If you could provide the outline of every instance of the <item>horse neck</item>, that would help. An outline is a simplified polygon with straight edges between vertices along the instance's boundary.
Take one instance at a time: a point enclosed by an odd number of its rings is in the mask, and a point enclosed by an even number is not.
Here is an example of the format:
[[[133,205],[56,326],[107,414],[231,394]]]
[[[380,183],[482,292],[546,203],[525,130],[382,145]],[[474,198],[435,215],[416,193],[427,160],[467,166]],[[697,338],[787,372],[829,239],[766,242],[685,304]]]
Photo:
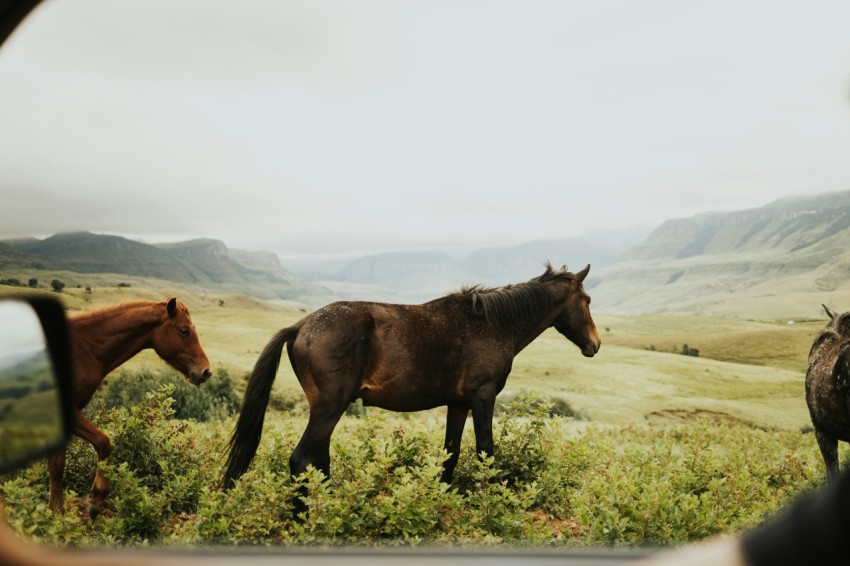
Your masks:
[[[551,304],[548,309],[535,315],[530,314],[523,321],[516,324],[512,333],[515,346],[515,351],[517,354],[543,333],[547,329],[552,326],[560,311],[561,305],[565,297],[558,290],[554,291],[550,286],[549,290],[551,299]]]
[[[141,303],[118,308],[86,314],[70,321],[72,333],[76,341],[85,349],[86,353],[96,359],[101,367],[104,376],[130,359],[144,349],[152,347],[153,334],[162,322],[162,316],[159,309],[154,309],[155,303]]]
[[[558,304],[554,303],[552,307],[543,316],[537,317],[530,317],[525,325],[520,330],[515,337],[516,342],[516,353],[519,353],[546,330],[552,326],[558,314]]]

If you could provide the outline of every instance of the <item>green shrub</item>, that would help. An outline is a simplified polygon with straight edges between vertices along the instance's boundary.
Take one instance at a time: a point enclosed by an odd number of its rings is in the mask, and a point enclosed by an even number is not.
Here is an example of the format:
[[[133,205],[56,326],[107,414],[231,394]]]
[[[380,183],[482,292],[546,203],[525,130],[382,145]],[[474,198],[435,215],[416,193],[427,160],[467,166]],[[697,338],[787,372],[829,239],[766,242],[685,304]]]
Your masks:
[[[302,392],[288,389],[280,389],[282,390],[273,389],[271,393],[269,405],[270,409],[276,411],[290,414],[294,416],[303,416],[309,414],[309,408],[305,397]]]
[[[181,419],[192,419],[203,422],[213,420],[220,420],[238,412],[240,401],[227,371],[219,368],[206,383],[197,386],[193,385],[177,372],[167,369],[156,371],[144,369],[134,373],[122,372],[115,378],[111,379],[92,401],[88,407],[102,407],[106,408],[131,407],[142,403],[150,392],[156,391],[167,385],[172,387],[174,418]]]
[[[544,407],[550,416],[560,416],[579,420],[583,420],[584,416],[565,399],[561,397],[556,397],[552,396],[542,397],[535,393],[531,393],[522,391],[518,393],[500,395],[497,399],[495,410],[495,414],[499,415],[505,412],[508,407],[515,402],[520,401],[525,404],[530,404],[530,408]]]
[[[468,426],[452,486],[439,481],[444,459],[442,419],[416,418],[373,409],[362,418],[343,418],[331,440],[331,479],[311,468],[299,478],[290,478],[288,459],[306,423],[305,418],[271,410],[267,416],[261,445],[249,471],[228,491],[219,490],[221,468],[234,417],[203,422],[174,420],[170,385],[148,394],[139,405],[94,410],[92,420],[111,437],[115,452],[102,467],[113,485],[104,513],[93,523],[83,513],[95,465],[92,447],[77,441],[69,448],[66,475],[68,512],[60,517],[47,511],[47,471],[43,461],[0,479],[0,493],[11,526],[26,537],[53,544],[74,546],[243,544],[296,546],[365,545],[543,545],[576,547],[677,544],[743,531],[760,523],[824,481],[824,467],[811,434],[722,425],[709,421],[664,426],[578,427],[571,421],[554,417],[530,395],[509,403],[494,423],[495,455],[484,459],[474,456],[474,435]],[[294,504],[304,488],[307,513],[297,516]]]

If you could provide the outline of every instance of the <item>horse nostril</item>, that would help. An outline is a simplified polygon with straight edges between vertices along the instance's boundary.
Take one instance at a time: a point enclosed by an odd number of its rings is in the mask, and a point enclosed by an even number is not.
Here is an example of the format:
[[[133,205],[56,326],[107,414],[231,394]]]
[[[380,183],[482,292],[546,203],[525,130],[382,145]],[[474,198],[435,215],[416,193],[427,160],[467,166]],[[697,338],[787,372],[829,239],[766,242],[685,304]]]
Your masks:
[[[203,371],[202,376],[204,380],[205,378],[205,380],[210,378],[212,374],[211,370],[208,368],[207,368]]]

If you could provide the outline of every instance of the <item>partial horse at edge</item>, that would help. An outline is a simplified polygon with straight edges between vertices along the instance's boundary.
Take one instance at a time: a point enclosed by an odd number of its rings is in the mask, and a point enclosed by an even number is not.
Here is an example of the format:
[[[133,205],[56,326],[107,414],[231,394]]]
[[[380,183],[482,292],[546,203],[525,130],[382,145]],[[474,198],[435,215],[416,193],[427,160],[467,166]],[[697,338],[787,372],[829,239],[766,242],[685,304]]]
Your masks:
[[[839,314],[822,305],[830,320],[825,329],[816,337],[810,350],[805,385],[807,403],[819,448],[827,470],[827,478],[830,482],[835,480],[839,473],[838,441],[850,442],[850,312]]]

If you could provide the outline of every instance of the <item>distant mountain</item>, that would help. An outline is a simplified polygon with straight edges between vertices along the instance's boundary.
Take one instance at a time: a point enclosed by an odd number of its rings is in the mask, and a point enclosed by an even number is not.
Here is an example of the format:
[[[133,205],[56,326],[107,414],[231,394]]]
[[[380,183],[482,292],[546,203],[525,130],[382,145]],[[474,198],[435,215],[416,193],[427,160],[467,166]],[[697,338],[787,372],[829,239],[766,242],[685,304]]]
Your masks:
[[[605,233],[565,239],[532,241],[512,246],[496,246],[475,250],[460,259],[438,252],[398,252],[367,255],[350,261],[340,268],[317,270],[305,269],[297,272],[306,279],[316,281],[339,292],[347,291],[349,296],[357,297],[358,291],[370,299],[377,300],[417,302],[434,298],[455,290],[466,284],[480,284],[495,286],[525,281],[543,272],[546,260],[558,267],[566,263],[570,269],[580,269],[589,263],[593,266],[592,273],[614,262],[619,256],[644,238],[649,230],[635,230]]]
[[[384,253],[360,257],[338,264],[324,262],[319,270],[304,263],[297,275],[282,267],[275,253],[233,250],[218,240],[201,239],[169,244],[150,245],[120,237],[83,233],[59,234],[42,240],[27,239],[0,241],[0,268],[58,269],[85,273],[113,273],[146,276],[269,299],[289,299],[316,306],[338,299],[418,302],[446,294],[465,284],[499,285],[524,281],[542,272],[544,261],[578,270],[588,263],[593,266],[584,286],[592,292],[594,312],[702,314],[765,318],[822,317],[820,303],[826,303],[836,310],[850,310],[850,190],[809,197],[784,198],[759,208],[729,212],[711,212],[665,222],[650,233],[637,231],[596,234],[578,238],[539,241],[475,250],[461,258],[438,252]]]
[[[59,268],[81,273],[116,273],[161,278],[179,282],[200,283],[214,282],[210,277],[197,269],[191,264],[153,246],[118,236],[98,235],[86,232],[56,234],[42,240],[8,241],[7,243],[17,251],[29,256],[42,265],[53,268]]]
[[[807,249],[843,232],[845,236],[850,225],[850,191],[807,197],[783,198],[760,208],[722,213],[705,213],[690,218],[671,220],[664,223],[649,236],[644,243],[631,250],[624,256],[623,260],[660,259],[679,259],[701,255],[755,252],[780,252],[789,253]]]
[[[662,224],[642,243],[626,253],[620,261],[597,274],[593,291],[594,304],[614,313],[662,312],[753,315],[774,313],[778,316],[819,316],[820,302],[835,301],[835,309],[850,309],[850,190],[814,196],[781,199],[762,207],[743,211],[706,213],[689,218],[670,220]]]
[[[0,268],[7,267],[28,266],[34,261],[34,259],[18,251],[8,244],[0,242]]]
[[[304,282],[282,268],[274,255],[231,250],[221,241],[210,239],[199,239],[176,243],[152,245],[117,236],[78,232],[57,234],[45,239],[9,240],[0,244],[0,264],[7,262],[7,266],[65,270],[80,273],[112,273],[155,278],[230,292],[240,293],[266,299],[289,299],[315,304],[323,303],[332,298],[331,292],[319,286]]]
[[[387,289],[389,294],[394,294],[415,301],[424,300],[445,294],[460,287],[464,283],[471,281],[472,277],[458,261],[443,253],[431,252],[412,252],[408,253],[389,253],[369,255],[352,261],[328,280],[332,281],[352,283]]]
[[[648,230],[635,229],[633,230],[594,234],[578,237],[563,239],[533,241],[514,246],[504,246],[480,249],[469,254],[462,262],[463,266],[476,277],[491,285],[503,285],[527,280],[542,273],[544,261],[549,261],[555,268],[566,264],[569,269],[575,271],[581,269],[588,264],[592,265],[591,273],[595,275],[596,271],[616,262],[621,255],[646,236]]]

